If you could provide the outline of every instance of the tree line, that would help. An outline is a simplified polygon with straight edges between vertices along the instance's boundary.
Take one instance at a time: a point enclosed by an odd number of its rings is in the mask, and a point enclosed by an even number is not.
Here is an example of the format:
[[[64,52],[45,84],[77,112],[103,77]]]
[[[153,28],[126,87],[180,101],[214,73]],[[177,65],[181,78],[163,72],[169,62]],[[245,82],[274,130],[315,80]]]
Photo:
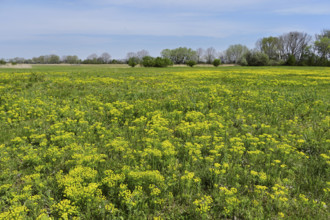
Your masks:
[[[90,55],[84,60],[80,59],[77,55],[66,55],[61,57],[55,54],[46,55],[42,55],[38,57],[34,57],[31,59],[25,59],[20,57],[16,57],[8,60],[0,59],[0,64],[12,63],[13,64],[109,64],[126,63],[126,60],[121,60],[111,59],[111,55],[109,53],[105,52],[98,56],[98,55],[94,53]]]
[[[217,67],[220,63],[231,64],[237,64],[247,66],[284,65],[321,66],[330,66],[330,29],[326,29],[315,35],[314,40],[312,36],[306,33],[295,31],[276,36],[263,37],[256,42],[255,48],[251,49],[241,44],[230,45],[225,51],[218,52],[213,46],[207,49],[199,48],[195,50],[187,47],[181,47],[173,49],[166,49],[162,50],[159,57],[151,57],[148,51],[144,50],[136,52],[129,52],[124,60],[114,60],[109,53],[105,52],[99,56],[94,53],[90,55],[84,60],[79,59],[78,56],[74,55],[60,57],[55,54],[36,57],[31,59],[17,58],[9,59],[8,61],[0,60],[0,65],[7,62],[16,63],[47,64],[57,64],[61,63],[76,64],[107,64],[126,63],[133,67],[137,65],[148,67],[164,67],[175,64],[183,64],[191,66],[198,64],[212,64]]]

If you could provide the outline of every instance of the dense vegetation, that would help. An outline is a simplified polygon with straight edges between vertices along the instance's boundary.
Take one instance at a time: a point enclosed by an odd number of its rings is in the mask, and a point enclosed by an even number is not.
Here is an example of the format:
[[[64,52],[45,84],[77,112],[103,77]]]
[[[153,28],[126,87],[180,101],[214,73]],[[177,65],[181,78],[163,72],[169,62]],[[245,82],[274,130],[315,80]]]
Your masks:
[[[327,219],[329,212],[330,119],[329,115],[330,87],[330,68],[251,68],[247,67],[221,68],[130,68],[112,69],[92,66],[54,67],[42,66],[27,70],[1,70],[0,81],[0,219],[37,219],[60,218],[102,219],[270,219]]]

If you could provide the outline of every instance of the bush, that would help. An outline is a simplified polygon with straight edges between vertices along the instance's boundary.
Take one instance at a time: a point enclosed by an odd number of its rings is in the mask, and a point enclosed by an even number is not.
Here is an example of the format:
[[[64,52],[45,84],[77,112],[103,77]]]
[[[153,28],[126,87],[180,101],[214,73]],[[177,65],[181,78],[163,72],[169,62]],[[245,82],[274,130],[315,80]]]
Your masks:
[[[215,60],[211,63],[216,67],[217,67],[221,64],[221,60],[219,59],[213,59]]]
[[[248,66],[248,63],[245,57],[241,57],[238,62],[239,65],[244,66]]]
[[[191,67],[195,66],[197,64],[196,61],[192,60],[190,60],[186,62],[187,65]]]
[[[160,57],[156,57],[158,58],[155,58],[155,62],[154,67],[166,67],[167,65],[164,59]]]
[[[2,65],[6,64],[6,61],[5,61],[1,59],[0,61],[0,65]]]
[[[155,59],[153,57],[149,56],[145,56],[144,58],[143,56],[142,62],[141,64],[145,67],[154,67],[155,65]]]
[[[165,58],[157,57],[156,59],[155,57],[155,62],[154,67],[166,67],[173,64],[171,60],[167,58]]]
[[[130,59],[129,57],[128,64],[129,66],[134,67],[138,64],[139,64],[139,59],[136,57],[131,57]]]
[[[250,52],[246,53],[245,58],[249,66],[265,66],[269,64],[269,58],[267,54],[261,52],[255,51],[248,51]]]
[[[171,60],[167,58],[162,58],[160,57],[154,58],[150,56],[146,56],[142,58],[141,65],[145,67],[166,67],[173,64]]]
[[[279,60],[275,60],[271,59],[269,61],[269,65],[272,66],[278,66],[283,65],[283,62]]]
[[[174,64],[173,63],[171,59],[167,58],[162,58],[164,61],[166,65],[166,66],[170,66]]]

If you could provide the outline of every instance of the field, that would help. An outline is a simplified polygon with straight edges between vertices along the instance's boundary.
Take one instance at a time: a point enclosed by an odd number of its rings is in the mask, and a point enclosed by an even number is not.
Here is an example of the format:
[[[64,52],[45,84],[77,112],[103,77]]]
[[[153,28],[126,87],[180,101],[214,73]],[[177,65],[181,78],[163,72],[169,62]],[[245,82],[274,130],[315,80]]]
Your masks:
[[[330,68],[284,67],[251,68],[243,67],[202,67],[194,68],[182,67],[160,68],[113,68],[102,66],[35,66],[31,69],[0,69],[0,219],[184,219],[328,219],[330,194]]]

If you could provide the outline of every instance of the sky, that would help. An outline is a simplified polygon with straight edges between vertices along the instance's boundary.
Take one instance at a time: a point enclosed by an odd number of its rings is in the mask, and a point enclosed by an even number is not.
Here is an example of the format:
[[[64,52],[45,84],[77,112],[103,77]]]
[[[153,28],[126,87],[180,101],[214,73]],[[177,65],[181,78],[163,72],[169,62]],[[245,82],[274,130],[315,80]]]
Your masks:
[[[276,36],[293,31],[305,32],[313,36],[325,29],[330,29],[330,0],[183,0],[0,0],[0,57],[5,59],[17,57],[30,58],[48,54],[67,55],[77,55],[82,59],[93,53],[100,55],[104,52],[108,52],[114,60],[125,58],[128,52],[136,52],[143,49],[148,51],[153,56],[159,56],[162,50],[168,48],[187,47],[192,49],[213,47],[219,52],[223,51],[233,44],[243,44],[251,49],[255,47],[255,42],[262,37]]]

